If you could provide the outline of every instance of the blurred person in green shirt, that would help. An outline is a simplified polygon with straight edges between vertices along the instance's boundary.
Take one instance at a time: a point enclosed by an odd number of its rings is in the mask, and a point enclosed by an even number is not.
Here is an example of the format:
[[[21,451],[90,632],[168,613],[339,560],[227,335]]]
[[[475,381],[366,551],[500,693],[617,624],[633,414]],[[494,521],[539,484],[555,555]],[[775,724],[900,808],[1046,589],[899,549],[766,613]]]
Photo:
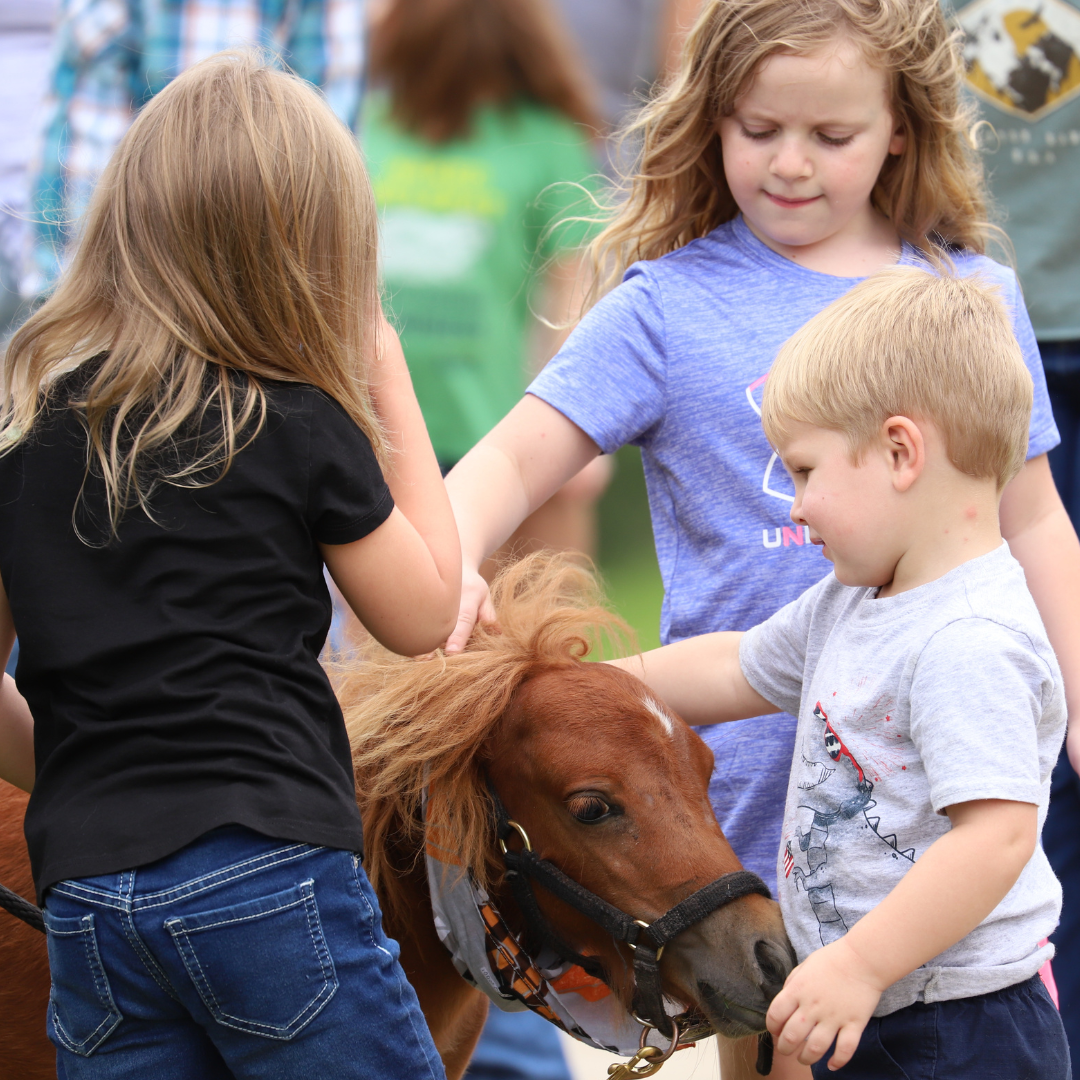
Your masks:
[[[571,219],[591,215],[600,126],[582,64],[563,26],[544,0],[392,0],[372,13],[369,93],[363,109],[360,132],[383,224],[380,251],[386,302],[397,327],[438,460],[447,470],[502,418],[519,399],[532,373],[555,352],[576,313],[585,277],[579,250],[591,226]],[[528,521],[510,543],[516,549],[542,546],[595,552],[595,501],[606,484],[610,464],[605,460],[585,471]]]

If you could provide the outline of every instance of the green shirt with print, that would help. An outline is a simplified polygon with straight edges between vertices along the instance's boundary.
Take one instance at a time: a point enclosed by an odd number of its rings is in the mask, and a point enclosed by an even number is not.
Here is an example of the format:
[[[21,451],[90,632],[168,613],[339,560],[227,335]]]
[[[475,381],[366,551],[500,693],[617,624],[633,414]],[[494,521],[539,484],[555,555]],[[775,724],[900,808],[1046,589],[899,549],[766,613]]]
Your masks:
[[[548,261],[581,245],[591,226],[565,218],[590,214],[592,205],[579,184],[591,191],[595,162],[583,130],[554,110],[525,103],[506,110],[488,106],[477,111],[469,136],[438,144],[410,135],[391,120],[385,95],[372,95],[365,106],[361,137],[381,217],[380,262],[388,310],[398,329],[424,416],[439,460],[448,465],[461,457],[509,411],[522,395],[526,382],[526,332],[536,285]]]
[[[968,86],[978,100],[982,116],[995,130],[981,137],[993,198],[1004,214],[1004,227],[1015,248],[1018,272],[1037,337],[1043,341],[1080,339],[1080,195],[1076,181],[1080,172],[1080,6],[1066,0],[975,0],[966,4],[955,0],[953,10],[963,32]]]

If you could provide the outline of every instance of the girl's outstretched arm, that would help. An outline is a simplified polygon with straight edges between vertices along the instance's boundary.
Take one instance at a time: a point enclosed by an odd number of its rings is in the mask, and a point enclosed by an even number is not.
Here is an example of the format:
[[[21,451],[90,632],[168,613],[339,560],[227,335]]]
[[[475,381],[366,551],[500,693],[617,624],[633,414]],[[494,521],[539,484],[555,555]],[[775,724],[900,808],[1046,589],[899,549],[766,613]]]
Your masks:
[[[1001,531],[1015,557],[1023,566],[1028,584],[1061,667],[1066,693],[1068,716],[1067,750],[1072,767],[1080,773],[1080,619],[1076,616],[1080,603],[1080,542],[1055,487],[1046,454],[1028,461],[1020,473],[1003,491],[1000,512]]]
[[[479,573],[480,564],[503,544],[523,521],[601,452],[599,447],[586,433],[556,409],[530,394],[525,396],[508,415],[459,462],[445,479],[460,533],[462,549],[462,584],[460,609],[456,625],[446,644],[446,652],[462,651],[478,618],[491,621],[495,616],[489,605],[487,585]]]
[[[33,721],[25,699],[20,695],[12,678],[6,674],[1,674],[0,683],[0,777],[26,791],[30,791],[34,785],[35,772],[33,739]],[[0,672],[6,666],[15,638],[15,629],[6,592],[0,587]]]
[[[387,648],[405,655],[426,653],[441,645],[455,624],[461,585],[461,553],[453,514],[396,333],[384,320],[380,329],[380,354],[372,375],[373,397],[394,452],[386,478],[396,505],[388,520],[366,537],[349,545],[321,545],[328,570],[350,606],[370,633]]]
[[[739,662],[739,645],[743,633],[723,631],[697,636],[637,655],[607,662],[640,679],[689,724],[698,726],[770,714],[779,710],[756,692],[744,675]]]

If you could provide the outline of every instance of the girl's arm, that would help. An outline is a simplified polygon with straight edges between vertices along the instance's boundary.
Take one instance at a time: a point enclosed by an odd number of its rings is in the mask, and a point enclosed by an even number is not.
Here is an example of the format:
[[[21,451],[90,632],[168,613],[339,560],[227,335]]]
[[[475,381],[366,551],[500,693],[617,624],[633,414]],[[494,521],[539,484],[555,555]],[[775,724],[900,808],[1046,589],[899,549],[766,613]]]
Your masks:
[[[1037,805],[1003,800],[979,800],[947,807],[952,829],[934,842],[878,906],[861,918],[845,936],[815,952],[793,970],[767,1012],[767,1024],[780,1054],[798,1053],[798,1061],[808,1065],[822,1058],[836,1038],[836,1049],[828,1064],[831,1070],[841,1068],[852,1057],[883,990],[965,937],[993,911],[1013,886],[1033,853],[1038,839]]]
[[[33,721],[25,699],[20,695],[12,678],[5,673],[1,676],[0,689],[0,777],[26,791],[32,790],[35,777],[33,737]],[[0,672],[6,666],[16,637],[14,625],[6,592],[0,586]]]
[[[511,412],[458,463],[445,480],[461,536],[462,576],[460,612],[445,648],[448,653],[462,651],[478,618],[491,622],[495,617],[488,601],[488,587],[478,572],[482,562],[502,545],[524,520],[601,452],[596,443],[562,413],[534,396],[526,395]]]
[[[461,555],[455,521],[396,333],[384,320],[380,329],[381,350],[372,378],[374,403],[390,440],[393,456],[386,478],[396,505],[386,522],[367,536],[349,545],[320,545],[327,568],[347,602],[370,633],[390,650],[407,655],[429,652],[442,643],[454,627],[461,586]]]
[[[1065,686],[1069,721],[1067,748],[1072,767],[1080,772],[1080,591],[1080,542],[1055,487],[1046,454],[1030,459],[1020,473],[1003,491],[1000,510],[1001,531],[1013,554],[1024,568],[1028,586],[1034,598],[1061,668]]]
[[[739,643],[743,635],[739,632],[717,632],[692,638],[635,656],[608,662],[638,677],[689,724],[699,726],[778,712],[777,707],[756,692],[743,674],[739,661]]]

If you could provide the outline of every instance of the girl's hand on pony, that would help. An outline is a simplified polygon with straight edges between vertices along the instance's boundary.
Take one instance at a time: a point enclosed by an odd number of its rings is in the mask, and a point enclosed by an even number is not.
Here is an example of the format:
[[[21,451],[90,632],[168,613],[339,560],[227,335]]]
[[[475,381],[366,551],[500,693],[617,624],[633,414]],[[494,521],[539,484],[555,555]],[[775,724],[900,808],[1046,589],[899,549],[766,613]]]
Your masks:
[[[477,622],[492,623],[496,622],[496,615],[491,602],[488,584],[478,572],[465,566],[463,570],[459,613],[456,625],[445,646],[445,651],[449,654],[457,653],[464,650]]]
[[[866,963],[844,937],[812,954],[794,969],[767,1012],[766,1022],[778,1052],[786,1055],[797,1054],[797,1060],[806,1065],[816,1063],[836,1041],[836,1047],[827,1067],[834,1071],[848,1063],[858,1046],[861,1035],[879,1001],[883,989]]]

